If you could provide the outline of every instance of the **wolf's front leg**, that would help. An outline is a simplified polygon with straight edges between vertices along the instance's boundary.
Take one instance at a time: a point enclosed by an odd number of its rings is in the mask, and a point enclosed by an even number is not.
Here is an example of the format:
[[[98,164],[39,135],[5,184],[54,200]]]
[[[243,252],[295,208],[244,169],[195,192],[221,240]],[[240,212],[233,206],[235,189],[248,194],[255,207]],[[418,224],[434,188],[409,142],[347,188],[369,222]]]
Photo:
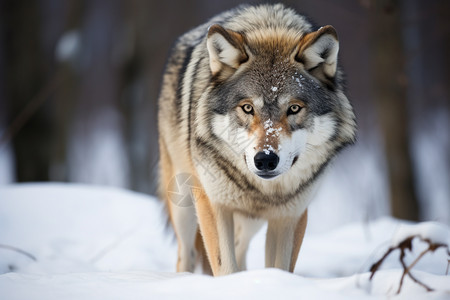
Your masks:
[[[236,259],[239,270],[242,271],[246,270],[246,256],[250,242],[253,237],[265,223],[263,220],[250,218],[238,213],[234,213],[234,225],[235,233],[234,238]]]
[[[212,205],[204,192],[201,192],[196,195],[196,206],[200,228],[209,260],[214,276],[218,276],[233,273],[238,271],[235,255],[234,242],[234,224],[232,211],[222,206]]]
[[[269,220],[268,225],[266,241],[266,255],[265,263],[267,268],[274,267],[293,272],[301,245],[303,240],[307,222],[307,212],[306,210],[300,218],[293,218],[273,219]]]
[[[177,272],[194,272],[196,262],[195,237],[198,226],[194,206],[186,207],[179,206],[169,201],[168,203],[171,217],[171,221],[174,228],[178,244],[178,251]]]

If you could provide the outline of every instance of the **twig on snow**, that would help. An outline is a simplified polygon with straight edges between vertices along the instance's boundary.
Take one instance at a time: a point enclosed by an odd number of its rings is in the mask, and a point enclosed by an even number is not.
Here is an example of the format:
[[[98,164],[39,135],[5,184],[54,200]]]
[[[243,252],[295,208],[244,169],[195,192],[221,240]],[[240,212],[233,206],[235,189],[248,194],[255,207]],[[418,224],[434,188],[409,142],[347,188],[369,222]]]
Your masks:
[[[369,280],[371,280],[389,254],[398,249],[400,250],[400,255],[399,259],[401,264],[403,268],[403,272],[401,277],[397,294],[399,294],[401,290],[405,276],[408,275],[413,281],[422,286],[428,291],[433,291],[433,289],[417,279],[411,274],[411,270],[424,255],[429,252],[433,252],[437,249],[443,247],[447,249],[447,253],[450,257],[450,250],[448,244],[439,243],[435,243],[429,239],[425,239],[417,235],[413,235],[405,239],[396,246],[390,247],[383,256],[383,257],[373,264],[370,269],[371,274]],[[428,244],[428,248],[419,254],[417,258],[408,266],[405,262],[404,259],[406,255],[406,250],[412,251],[412,241],[416,236],[422,241]],[[448,272],[448,265],[447,267],[447,274]]]
[[[28,257],[29,258],[34,261],[37,261],[36,257],[29,253],[23,250],[12,246],[0,244],[0,248],[1,248],[17,252]]]

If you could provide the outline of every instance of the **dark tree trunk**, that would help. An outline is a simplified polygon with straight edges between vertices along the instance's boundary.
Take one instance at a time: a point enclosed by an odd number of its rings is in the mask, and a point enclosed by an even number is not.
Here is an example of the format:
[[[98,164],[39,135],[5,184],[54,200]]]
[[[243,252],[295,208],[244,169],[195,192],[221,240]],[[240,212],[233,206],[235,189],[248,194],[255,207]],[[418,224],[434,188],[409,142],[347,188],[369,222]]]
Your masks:
[[[46,5],[44,9],[53,15],[52,22],[47,22],[47,27],[54,27],[52,34],[49,38],[48,53],[55,60],[54,64],[55,76],[59,82],[58,89],[55,91],[53,105],[53,116],[55,127],[55,139],[52,150],[53,165],[51,175],[51,180],[56,181],[69,181],[68,154],[68,146],[70,129],[74,119],[74,113],[78,94],[80,77],[76,70],[79,58],[74,57],[62,59],[63,58],[56,58],[59,44],[64,36],[69,33],[79,33],[82,14],[83,14],[83,1],[77,0],[62,1],[58,0],[46,0]],[[54,14],[60,17],[55,19]]]
[[[79,81],[76,103],[73,113],[73,121],[70,127],[68,150],[69,180],[79,182],[128,187],[128,161],[123,152],[125,147],[122,134],[122,117],[117,108],[120,96],[122,62],[121,53],[123,49],[129,46],[126,42],[122,42],[120,38],[123,27],[121,22],[122,6],[123,2],[116,0],[112,1],[93,0],[84,2],[84,6],[80,31],[80,59],[76,62]]]
[[[391,0],[372,1],[371,16],[371,33],[372,40],[374,81],[376,100],[387,161],[392,215],[397,218],[413,220],[417,220],[419,215],[418,206],[414,185],[412,164],[409,146],[410,142],[408,119],[408,106],[406,90],[408,82],[405,72],[405,55],[402,44],[401,7],[399,1]]]
[[[50,152],[52,141],[53,128],[48,109],[43,108],[48,105],[48,96],[50,89],[43,89],[47,82],[48,75],[45,64],[42,59],[42,51],[40,39],[41,18],[38,1],[29,1],[25,4],[19,1],[3,1],[1,17],[4,28],[4,49],[6,74],[5,96],[8,101],[10,112],[8,123],[14,125],[8,133],[6,142],[11,141],[14,153],[16,170],[16,178],[18,182],[31,181],[45,181],[49,179],[50,161]]]
[[[123,66],[121,100],[123,114],[125,118],[125,134],[127,151],[130,163],[130,187],[138,191],[156,194],[158,178],[158,151],[157,114],[157,102],[164,65],[170,49],[178,36],[204,20],[200,18],[196,21],[191,20],[197,17],[191,13],[188,18],[185,13],[196,6],[200,7],[204,0],[186,1],[176,1],[172,0],[151,2],[134,0],[126,2],[125,11],[126,26],[130,31],[131,40],[123,41],[132,45],[133,53]]]

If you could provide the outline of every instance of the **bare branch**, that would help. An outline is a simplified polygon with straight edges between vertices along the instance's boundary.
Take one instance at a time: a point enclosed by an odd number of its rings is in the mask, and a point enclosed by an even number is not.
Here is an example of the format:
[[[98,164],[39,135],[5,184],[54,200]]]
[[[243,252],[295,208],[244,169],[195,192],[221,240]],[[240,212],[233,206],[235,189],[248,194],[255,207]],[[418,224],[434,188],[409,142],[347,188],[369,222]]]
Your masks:
[[[400,250],[399,260],[403,268],[403,272],[401,277],[397,294],[399,294],[402,288],[403,282],[406,275],[407,275],[415,282],[425,288],[429,292],[434,290],[422,282],[412,275],[411,271],[414,266],[420,261],[425,254],[429,252],[433,252],[442,247],[446,248],[448,254],[450,257],[450,250],[448,245],[441,243],[435,243],[429,239],[423,238],[417,235],[414,235],[407,238],[394,247],[390,247],[383,256],[383,257],[373,264],[370,269],[371,275],[369,279],[371,281],[375,274],[379,269],[381,265],[388,256],[395,250]],[[412,251],[412,240],[417,237],[422,241],[428,244],[428,248],[420,253],[417,257],[409,266],[405,263],[404,259],[406,255],[406,250]],[[448,274],[450,264],[450,260],[448,260],[447,273]]]
[[[403,273],[400,282],[399,287],[397,293],[398,294],[400,293],[405,275],[407,274],[413,281],[420,285],[424,287],[428,292],[432,291],[434,290],[421,282],[410,273],[410,271],[415,263],[418,261],[417,259],[409,266],[408,267],[404,261],[405,253],[404,254],[404,249],[401,249],[401,252],[400,261],[403,267]],[[425,253],[429,251],[429,247],[427,250],[422,253]]]
[[[389,254],[393,251],[397,249],[396,247],[390,247],[387,252],[383,255],[383,257],[377,261],[377,262],[372,265],[370,269],[371,275],[369,279],[372,280],[373,277],[373,275],[374,277],[376,270],[377,272],[381,265]]]
[[[37,261],[36,257],[29,253],[23,250],[12,246],[0,244],[0,248],[1,248],[17,252],[28,257],[29,258],[34,261]]]

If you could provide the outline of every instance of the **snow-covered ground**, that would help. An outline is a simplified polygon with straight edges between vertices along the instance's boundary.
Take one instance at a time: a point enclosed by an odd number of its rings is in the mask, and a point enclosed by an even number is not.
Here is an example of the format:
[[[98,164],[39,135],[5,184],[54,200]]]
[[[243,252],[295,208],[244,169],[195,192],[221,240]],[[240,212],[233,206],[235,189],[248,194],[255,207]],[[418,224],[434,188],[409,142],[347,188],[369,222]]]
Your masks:
[[[190,299],[195,297],[202,299],[249,299],[256,297],[260,299],[382,299],[386,298],[411,299],[450,299],[450,276],[446,275],[448,255],[443,248],[426,254],[413,269],[414,276],[435,290],[430,293],[406,276],[400,295],[396,295],[402,271],[398,258],[400,251],[394,251],[386,260],[370,282],[368,270],[373,263],[382,257],[388,248],[410,234],[419,234],[449,242],[450,230],[447,226],[435,223],[413,224],[389,218],[382,218],[370,223],[353,223],[325,232],[307,232],[294,274],[274,269],[264,269],[264,229],[259,232],[251,244],[248,256],[249,271],[218,278],[197,274],[178,274],[174,272],[176,257],[176,245],[171,229],[166,226],[166,217],[161,203],[151,197],[119,189],[69,184],[26,184],[0,187],[0,299]],[[412,253],[408,253],[406,261],[410,264],[428,245],[415,238]],[[311,223],[320,222],[316,217]]]

